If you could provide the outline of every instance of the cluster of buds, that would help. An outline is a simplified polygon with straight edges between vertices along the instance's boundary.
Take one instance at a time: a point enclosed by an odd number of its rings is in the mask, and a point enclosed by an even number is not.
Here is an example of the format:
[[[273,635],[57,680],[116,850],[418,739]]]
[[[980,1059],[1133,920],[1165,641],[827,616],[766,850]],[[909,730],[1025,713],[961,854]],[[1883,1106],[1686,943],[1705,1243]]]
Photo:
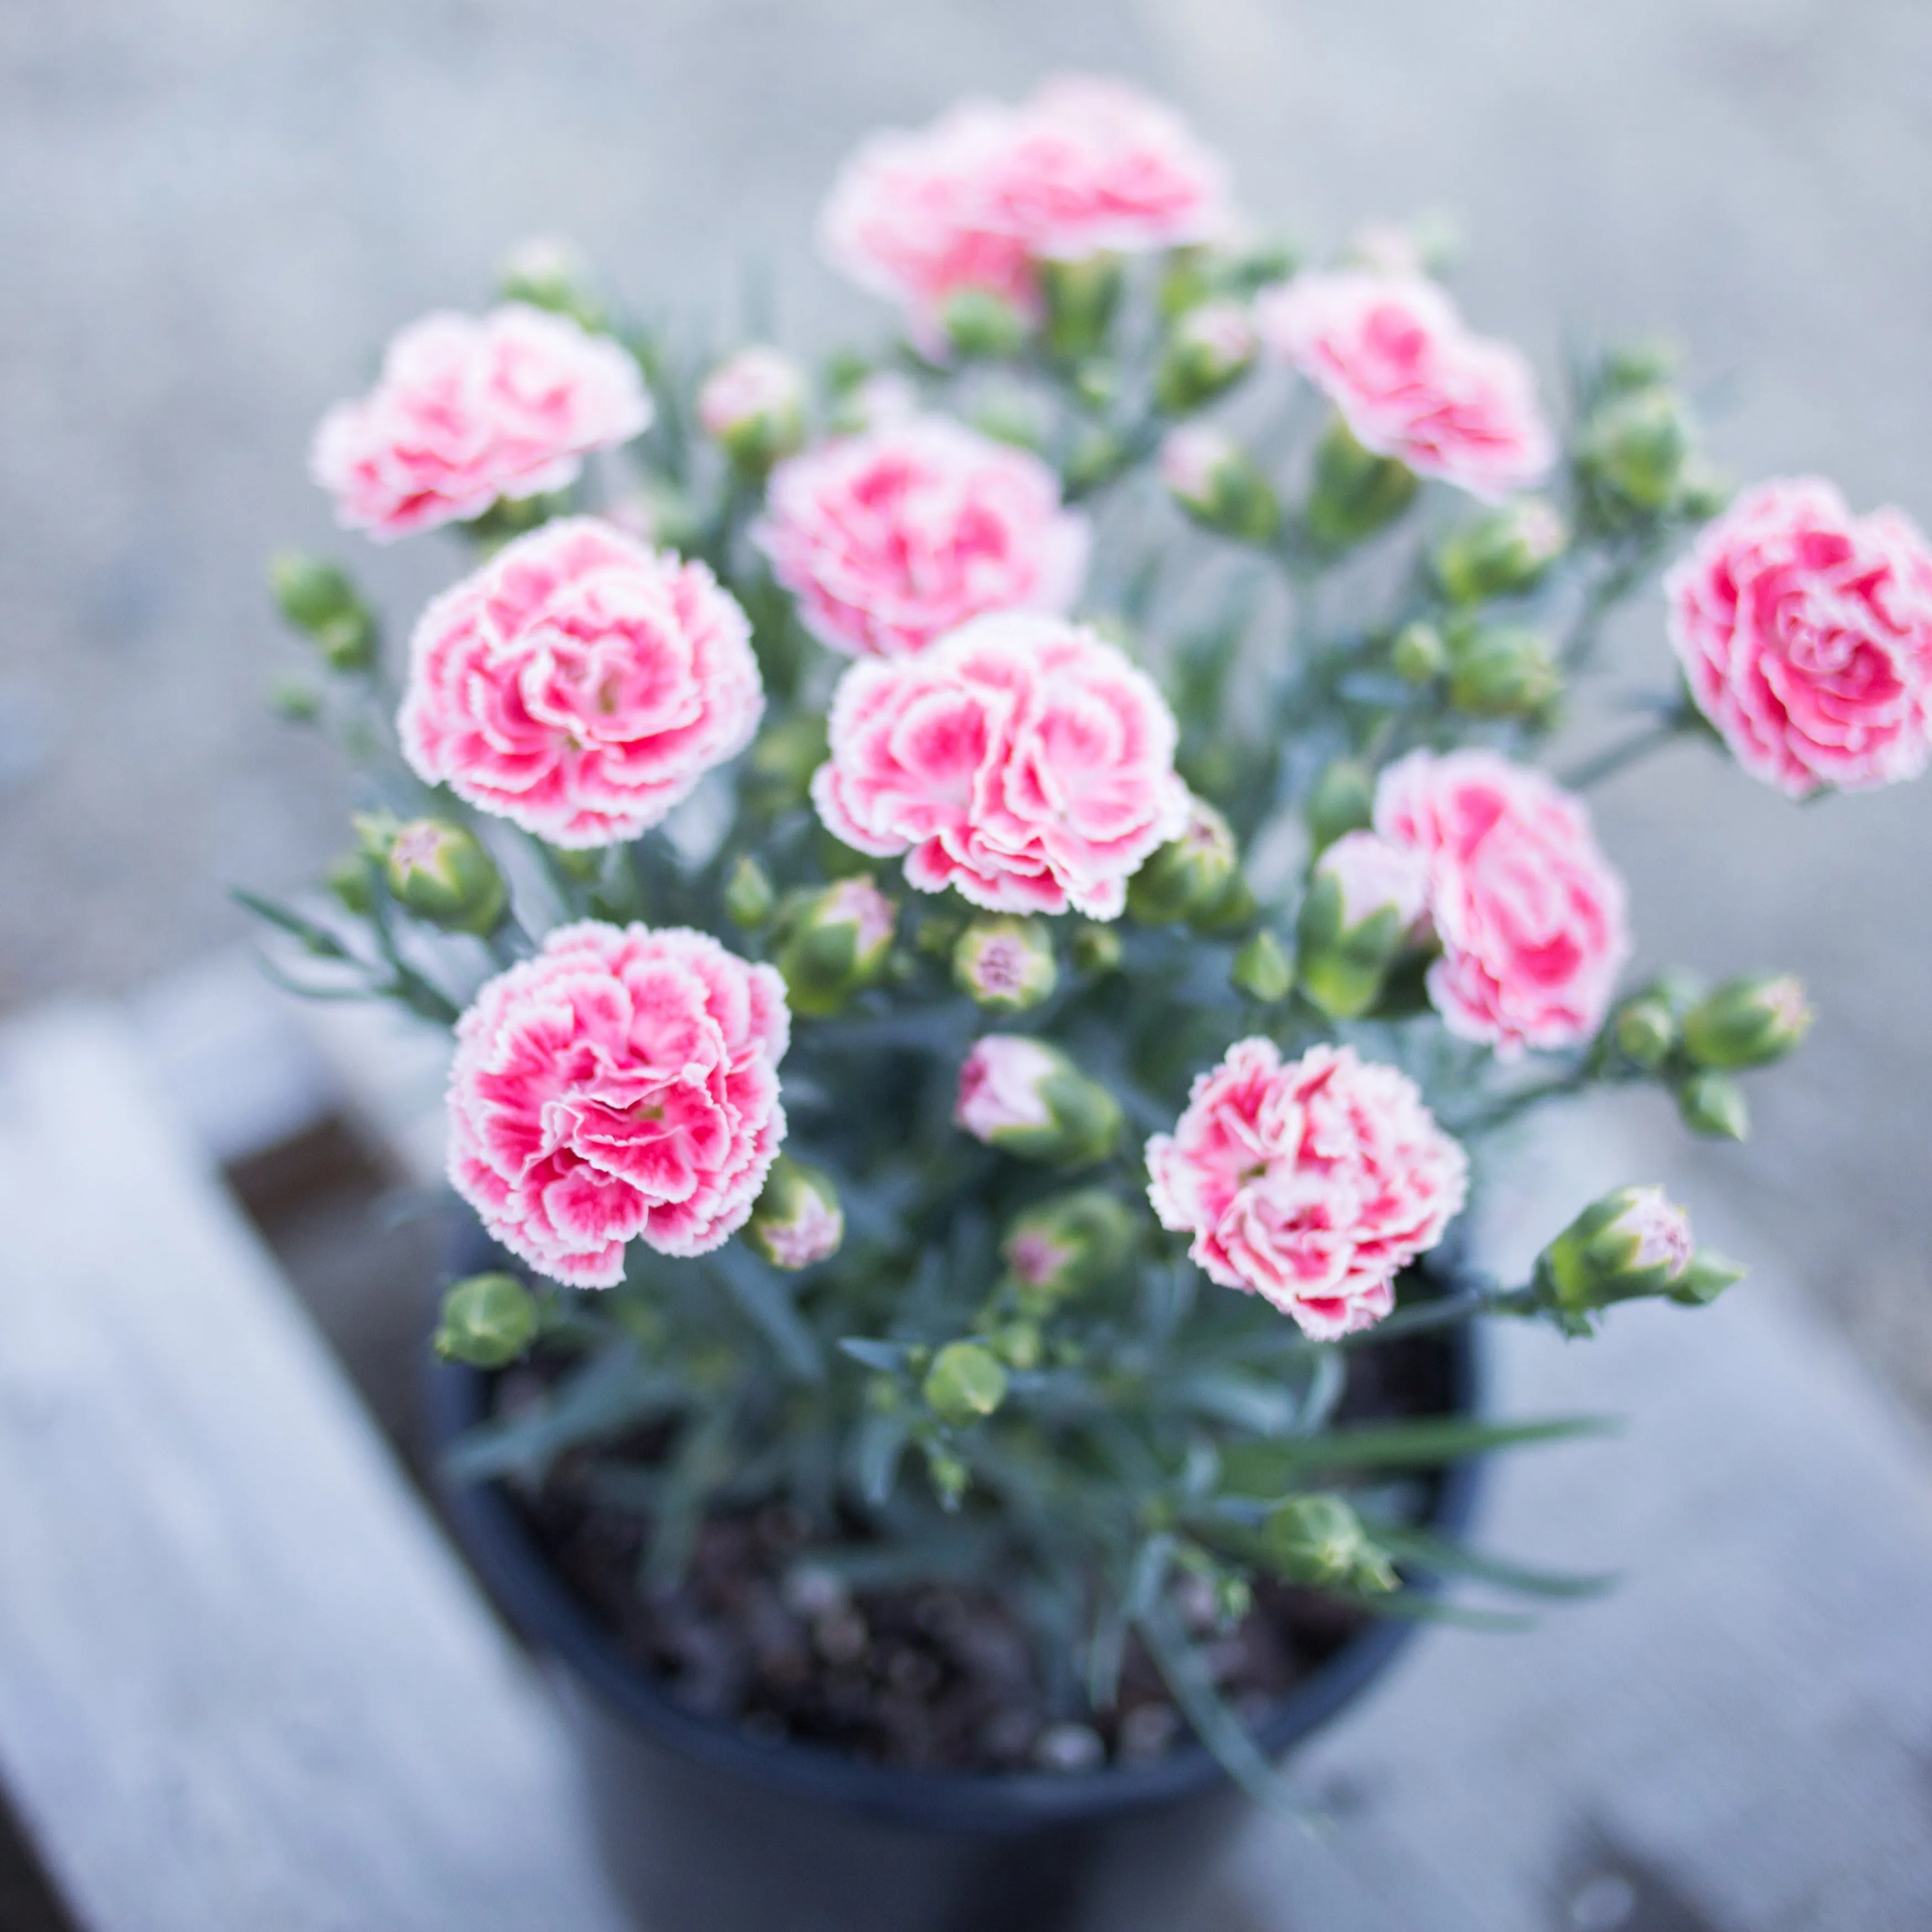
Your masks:
[[[278,553],[270,562],[270,584],[281,614],[292,627],[310,638],[330,670],[346,674],[366,670],[374,663],[378,634],[374,615],[344,571],[325,559],[296,552]]]
[[[1696,1247],[1687,1214],[1668,1201],[1661,1187],[1647,1186],[1618,1190],[1591,1204],[1542,1251],[1535,1264],[1530,1288],[1536,1306],[1570,1335],[1588,1335],[1597,1312],[1620,1301],[1661,1297],[1687,1306],[1706,1306],[1744,1276],[1744,1270],[1711,1251]]]
[[[1676,1096],[1681,1117],[1693,1131],[1711,1137],[1742,1141],[1750,1130],[1748,1106],[1735,1074],[1781,1060],[1803,1041],[1814,1017],[1801,980],[1791,974],[1736,976],[1700,995],[1682,976],[1667,976],[1623,1003],[1612,1018],[1610,1036],[1618,1053],[1636,1067],[1665,1082]]]

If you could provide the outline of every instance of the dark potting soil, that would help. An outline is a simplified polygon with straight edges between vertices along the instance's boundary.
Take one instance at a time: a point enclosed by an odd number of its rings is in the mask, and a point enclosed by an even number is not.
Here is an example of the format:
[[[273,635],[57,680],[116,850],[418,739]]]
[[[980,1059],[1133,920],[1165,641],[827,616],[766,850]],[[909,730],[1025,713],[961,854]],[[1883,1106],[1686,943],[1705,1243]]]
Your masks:
[[[592,1498],[581,1479],[590,1464],[582,1456],[561,1459],[542,1491],[521,1504],[538,1543],[633,1659],[680,1706],[766,1741],[808,1743],[895,1766],[959,1772],[1089,1769],[1102,1762],[1148,1762],[1191,1735],[1150,1657],[1130,1642],[1115,1707],[1103,1712],[1054,1707],[1019,1608],[987,1587],[935,1583],[850,1590],[804,1555],[804,1525],[783,1505],[720,1514],[700,1527],[682,1580],[655,1591],[639,1582],[646,1526],[641,1514]],[[1205,1586],[1183,1594],[1182,1606],[1224,1699],[1251,1726],[1366,1625],[1364,1611],[1314,1591],[1264,1582],[1245,1620],[1222,1630]],[[1354,1355],[1337,1420],[1353,1424],[1442,1412],[1449,1404],[1448,1351],[1432,1337],[1416,1337]]]

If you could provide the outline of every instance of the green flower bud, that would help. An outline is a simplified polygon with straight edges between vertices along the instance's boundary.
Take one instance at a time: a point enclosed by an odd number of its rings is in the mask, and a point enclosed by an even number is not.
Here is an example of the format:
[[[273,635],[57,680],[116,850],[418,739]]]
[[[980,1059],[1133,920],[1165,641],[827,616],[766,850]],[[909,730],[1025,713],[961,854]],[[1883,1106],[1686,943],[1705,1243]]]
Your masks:
[[[1046,338],[1052,352],[1063,361],[1076,362],[1096,354],[1103,345],[1123,287],[1121,264],[1117,256],[1103,251],[1077,260],[1042,260],[1036,269],[1046,310]]]
[[[1089,490],[1112,478],[1126,465],[1129,453],[1120,437],[1097,427],[1081,430],[1075,438],[1064,465],[1064,473],[1067,488],[1076,493]]]
[[[821,1018],[838,1012],[854,994],[877,981],[885,965],[892,940],[897,916],[895,904],[878,890],[868,874],[843,880],[798,902],[783,922],[784,935],[775,961],[785,980],[791,1009],[796,1013]]]
[[[799,1270],[826,1258],[838,1251],[843,1238],[844,1216],[836,1184],[823,1172],[782,1153],[775,1161],[743,1232],[746,1242],[765,1260],[780,1269]]]
[[[1264,927],[1255,933],[1238,951],[1231,965],[1230,978],[1234,987],[1263,1004],[1274,1004],[1286,998],[1295,982],[1294,966],[1275,934]]]
[[[976,1342],[956,1340],[940,1348],[921,1386],[926,1401],[943,1421],[954,1426],[964,1426],[993,1414],[1004,1402],[1007,1390],[1007,1372],[990,1350]]]
[[[1308,531],[1318,543],[1330,550],[1346,548],[1373,535],[1402,515],[1414,500],[1418,485],[1415,475],[1398,461],[1367,451],[1356,440],[1338,416],[1318,448],[1312,486],[1304,512]]]
[[[1541,632],[1522,626],[1465,622],[1452,627],[1447,639],[1450,656],[1450,700],[1455,709],[1480,717],[1529,717],[1546,710],[1562,693],[1562,678],[1548,640]]]
[[[722,899],[726,915],[738,926],[749,931],[762,926],[770,918],[775,903],[775,893],[770,879],[757,860],[750,854],[741,854],[735,862],[723,890]]]
[[[1684,1274],[1665,1292],[1669,1299],[1684,1306],[1708,1306],[1728,1288],[1745,1277],[1746,1269],[1711,1250],[1699,1249]]]
[[[501,875],[485,848],[473,835],[460,826],[434,819],[419,819],[399,826],[390,842],[385,862],[388,890],[398,903],[419,917],[446,928],[487,936],[501,924],[508,908],[508,895]]]
[[[322,700],[321,692],[306,680],[284,676],[272,680],[267,694],[268,704],[277,716],[290,724],[305,724],[314,722],[322,712]]]
[[[1375,775],[1365,764],[1351,758],[1338,758],[1330,763],[1318,776],[1304,806],[1304,814],[1312,847],[1318,852],[1350,831],[1368,827],[1372,823],[1376,783]]]
[[[1613,1022],[1613,1036],[1618,1050],[1636,1065],[1653,1072],[1664,1064],[1678,1043],[1678,1022],[1669,1000],[1654,991],[1635,997],[1620,1007]]]
[[[1734,479],[1727,473],[1694,457],[1685,464],[1675,507],[1678,513],[1693,521],[1706,521],[1721,512],[1736,492]]]
[[[1323,850],[1313,869],[1298,920],[1298,971],[1304,995],[1333,1019],[1358,1018],[1376,1004],[1390,968],[1420,920],[1425,904],[1426,867],[1417,856],[1360,830],[1346,834]]]
[[[1419,620],[1404,626],[1394,638],[1390,652],[1392,668],[1403,681],[1418,686],[1430,684],[1447,673],[1449,655],[1441,632],[1436,625]]]
[[[1002,1324],[990,1337],[995,1353],[1008,1367],[1024,1372],[1037,1367],[1042,1358],[1043,1348],[1042,1336],[1036,1322],[1022,1320]]]
[[[1803,982],[1793,974],[1734,978],[1720,985],[1691,1008],[1683,1020],[1683,1036],[1685,1051],[1701,1066],[1730,1070],[1766,1065],[1785,1057],[1803,1040],[1815,1016],[1806,999]]]
[[[362,850],[344,854],[331,864],[324,878],[327,888],[345,910],[358,916],[367,916],[374,906],[374,890],[370,860]]]
[[[498,271],[498,289],[505,300],[524,302],[571,318],[587,330],[598,331],[606,322],[604,311],[589,290],[590,268],[582,251],[570,242],[559,238],[542,237],[530,239],[516,247],[504,260]]]
[[[1616,1302],[1669,1292],[1684,1279],[1694,1259],[1694,1246],[1688,1215],[1670,1202],[1660,1186],[1623,1187],[1592,1204],[1542,1251],[1535,1264],[1532,1284],[1569,1333],[1588,1334],[1589,1314]]]
[[[1083,920],[1075,926],[1068,948],[1074,964],[1082,972],[1098,977],[1119,970],[1124,948],[1118,934],[1111,926]]]
[[[740,472],[758,478],[802,444],[805,433],[806,380],[803,372],[793,359],[767,345],[752,345],[736,352],[712,372],[699,389],[696,404],[699,422]]]
[[[453,1285],[445,1294],[432,1346],[440,1357],[488,1370],[502,1367],[525,1354],[538,1327],[536,1301],[520,1280],[506,1273],[489,1273],[467,1278]]]
[[[1052,995],[1058,980],[1052,940],[1046,928],[1038,920],[1006,916],[986,916],[974,919],[959,936],[952,953],[953,979],[958,988],[987,1011],[1003,1013],[1018,1012],[1037,1004]]]
[[[1450,533],[1436,547],[1432,561],[1436,578],[1452,602],[1465,606],[1528,590],[1540,580],[1566,546],[1568,537],[1562,519],[1547,500],[1532,497],[1499,508]]]
[[[765,817],[776,817],[806,802],[813,774],[826,760],[829,752],[825,720],[821,715],[797,715],[768,727],[756,738],[746,761],[743,783],[748,805]]]
[[[1190,423],[1169,431],[1161,443],[1157,465],[1160,478],[1179,506],[1192,520],[1211,530],[1247,542],[1262,544],[1273,541],[1281,527],[1281,505],[1271,484],[1250,455],[1226,430],[1202,423]]]
[[[957,291],[946,299],[940,312],[940,325],[951,346],[962,357],[1006,360],[1018,356],[1024,347],[1030,329],[1028,317],[1012,303],[990,291],[970,288]]]
[[[1222,815],[1198,797],[1191,797],[1186,821],[1179,837],[1155,850],[1128,883],[1127,908],[1135,918],[1146,925],[1168,924],[1189,918],[1217,900],[1237,869],[1239,855],[1232,831]]]
[[[1257,336],[1245,304],[1220,300],[1193,307],[1180,318],[1171,331],[1154,377],[1157,406],[1169,414],[1183,414],[1197,409],[1232,387],[1252,365],[1258,350]]]
[[[1007,384],[992,390],[979,403],[971,418],[974,427],[990,439],[1039,454],[1046,447],[1050,426],[1038,398],[1027,392]]]
[[[970,1484],[970,1472],[964,1462],[928,1443],[926,1450],[928,1474],[942,1508],[950,1513],[957,1510]]]
[[[326,560],[299,553],[282,552],[271,560],[271,584],[284,617],[312,639],[331,669],[346,674],[364,670],[374,661],[376,634],[374,620],[345,572]]]
[[[1676,374],[1680,358],[1675,346],[1667,340],[1652,338],[1611,349],[1604,358],[1602,376],[1606,389],[1616,392],[1652,388],[1668,383]]]
[[[1320,1493],[1292,1496],[1277,1504],[1264,1519],[1261,1532],[1263,1557],[1270,1568],[1289,1581],[1316,1586],[1384,1592],[1397,1588],[1398,1578],[1388,1554],[1372,1542],[1354,1509],[1339,1495]]]
[[[1749,1112],[1742,1089],[1726,1074],[1711,1070],[1692,1073],[1678,1088],[1676,1096],[1681,1118],[1690,1130],[1702,1136],[1742,1142],[1748,1138]]]
[[[1120,1269],[1132,1250],[1138,1225],[1132,1211],[1105,1188],[1088,1187],[1049,1198],[1024,1210],[1012,1222],[1000,1250],[1012,1284],[1022,1297],[1022,1304],[1036,1312],[1080,1293]]]
[[[1106,1088],[1085,1076],[1061,1051],[1030,1036],[994,1035],[982,1036],[962,1067],[955,1118],[957,1124],[979,1139],[1016,1156],[1064,1167],[1085,1166],[1108,1157],[1117,1143],[1124,1120],[1119,1103]]]
[[[1579,458],[1591,478],[1622,500],[1641,511],[1661,512],[1675,497],[1692,448],[1692,433],[1681,401],[1673,392],[1661,386],[1630,389],[1612,398],[1594,412],[1586,428]]]

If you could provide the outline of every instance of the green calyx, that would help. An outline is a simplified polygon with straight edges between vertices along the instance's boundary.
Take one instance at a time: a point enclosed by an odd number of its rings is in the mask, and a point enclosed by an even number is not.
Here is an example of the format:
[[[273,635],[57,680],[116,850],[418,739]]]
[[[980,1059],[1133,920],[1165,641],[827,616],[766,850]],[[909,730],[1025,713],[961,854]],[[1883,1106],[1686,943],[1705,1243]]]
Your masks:
[[[1700,1066],[1723,1070],[1736,1070],[1769,1064],[1786,1056],[1802,1042],[1815,1017],[1801,980],[1791,974],[1736,977],[1720,984],[1691,1007],[1684,1017],[1682,1032],[1685,1052]]]
[[[1260,1530],[1261,1555],[1270,1568],[1289,1582],[1382,1592],[1396,1588],[1400,1582],[1389,1556],[1372,1540],[1357,1513],[1341,1496],[1330,1492],[1292,1496],[1276,1505],[1264,1520]]]
[[[1539,583],[1567,545],[1568,533],[1556,508],[1542,499],[1528,499],[1496,510],[1451,532],[1437,545],[1432,560],[1436,577],[1452,604],[1472,606],[1490,598],[1522,593]]]
[[[1451,626],[1447,634],[1450,702],[1458,710],[1478,717],[1534,717],[1549,712],[1562,692],[1562,677],[1549,640],[1539,631],[1522,626],[1484,623],[1466,620]]]
[[[956,1426],[964,1426],[993,1414],[1004,1401],[1008,1384],[1007,1371],[990,1349],[976,1342],[956,1340],[939,1350],[921,1385],[921,1391],[930,1407],[944,1423]]]
[[[1191,801],[1187,823],[1180,836],[1152,853],[1128,884],[1128,911],[1142,923],[1160,926],[1190,919],[1216,904],[1237,870],[1239,854],[1232,832],[1222,814],[1197,797]]]
[[[493,1272],[469,1277],[454,1284],[445,1294],[433,1342],[436,1352],[442,1358],[489,1370],[502,1367],[525,1354],[539,1326],[537,1302],[521,1282],[508,1273]]]
[[[1418,486],[1416,476],[1397,460],[1364,449],[1337,416],[1317,450],[1312,486],[1304,513],[1309,532],[1318,544],[1330,550],[1346,549],[1372,536],[1399,518],[1414,501]]]
[[[486,937],[501,924],[508,910],[508,892],[500,872],[482,842],[464,827],[427,818],[398,826],[390,838],[383,862],[388,890],[397,903],[416,916],[440,927]]]
[[[1008,1286],[1023,1309],[1036,1314],[1077,1294],[1118,1270],[1131,1252],[1138,1225],[1132,1211],[1106,1189],[1090,1186],[1052,1197],[1022,1211],[1010,1225],[1000,1247]]]

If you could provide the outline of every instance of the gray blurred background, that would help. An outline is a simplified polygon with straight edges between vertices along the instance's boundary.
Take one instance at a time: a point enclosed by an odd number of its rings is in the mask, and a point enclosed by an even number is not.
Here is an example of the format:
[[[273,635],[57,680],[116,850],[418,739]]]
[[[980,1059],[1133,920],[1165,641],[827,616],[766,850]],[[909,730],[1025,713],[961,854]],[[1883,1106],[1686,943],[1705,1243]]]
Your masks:
[[[340,790],[326,751],[266,715],[265,682],[296,662],[268,614],[260,562],[278,542],[328,543],[326,506],[303,476],[305,438],[325,404],[363,384],[382,338],[426,307],[478,305],[506,248],[535,232],[574,236],[629,303],[730,302],[748,260],[776,266],[787,332],[806,344],[884,321],[813,260],[810,220],[841,156],[872,127],[922,120],[968,88],[1014,94],[1057,66],[1112,70],[1171,96],[1232,159],[1249,208],[1320,246],[1366,218],[1452,209],[1471,238],[1458,289],[1478,326],[1522,340],[1552,380],[1566,328],[1676,337],[1694,383],[1724,399],[1714,453],[1740,474],[1823,470],[1861,506],[1895,500],[1932,524],[1932,376],[1924,344],[1932,278],[1932,8],[1913,0],[1636,0],[1587,9],[1501,0],[1360,0],[1348,9],[1282,0],[552,0],[540,8],[482,0],[0,0],[0,1007],[76,989],[122,992],[242,934],[224,884],[300,885],[342,842]],[[1748,1150],[1693,1150],[1659,1112],[1658,1164],[1799,1274],[1899,1385],[1932,1406],[1932,1192],[1922,1184],[1932,1010],[1922,991],[1932,938],[1927,787],[1800,808],[1689,749],[1602,794],[1604,834],[1630,875],[1646,960],[1798,968],[1824,1013],[1807,1053],[1756,1092],[1760,1130]],[[368,558],[400,623],[452,560],[434,541]],[[1628,664],[1665,669],[1656,609],[1646,605],[1618,640]]]

